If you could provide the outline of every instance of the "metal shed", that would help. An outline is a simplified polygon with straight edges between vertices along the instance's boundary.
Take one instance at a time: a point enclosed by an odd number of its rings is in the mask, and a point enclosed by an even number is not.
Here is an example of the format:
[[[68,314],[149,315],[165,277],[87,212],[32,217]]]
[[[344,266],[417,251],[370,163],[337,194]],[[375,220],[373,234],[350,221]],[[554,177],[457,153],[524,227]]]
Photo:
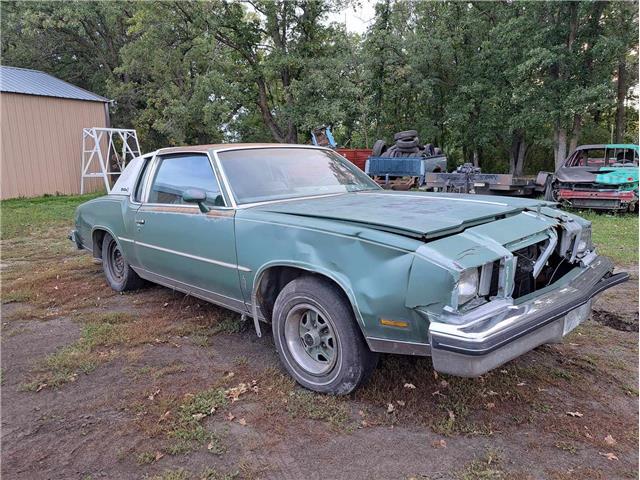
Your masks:
[[[14,67],[0,66],[0,198],[28,197],[46,194],[77,194],[80,190],[82,147],[82,132],[84,127],[109,127],[109,112],[108,107],[110,100],[63,81],[44,72]],[[92,179],[85,188],[88,192],[103,188],[101,181]]]

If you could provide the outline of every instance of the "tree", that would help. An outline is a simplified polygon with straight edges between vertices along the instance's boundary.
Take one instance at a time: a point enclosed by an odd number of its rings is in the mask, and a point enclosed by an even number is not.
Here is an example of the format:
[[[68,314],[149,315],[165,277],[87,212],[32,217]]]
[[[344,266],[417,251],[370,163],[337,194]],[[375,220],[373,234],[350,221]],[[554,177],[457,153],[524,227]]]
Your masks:
[[[443,2],[378,0],[372,25],[363,36],[348,34],[342,26],[329,22],[329,14],[344,5],[328,0],[249,0],[242,2],[215,0],[152,2],[0,2],[3,64],[39,69],[115,100],[111,108],[113,125],[137,128],[144,148],[151,149],[167,145],[229,141],[308,141],[308,131],[319,125],[332,125],[337,139],[351,146],[371,146],[378,137],[388,139],[397,131],[417,128],[423,143],[437,143],[455,162],[472,161],[487,171],[509,171],[519,176],[532,168],[551,168],[551,151],[557,164],[581,141],[607,141],[613,128],[616,141],[637,141],[637,111],[632,100],[638,84],[638,2]]]
[[[610,14],[606,16],[604,29],[614,52],[612,56],[617,62],[615,76],[615,89],[616,93],[614,143],[623,143],[625,131],[626,108],[625,103],[628,97],[631,87],[638,84],[638,2],[617,2],[612,5]]]
[[[42,70],[79,86],[111,98],[110,86],[127,80],[126,74],[116,72],[121,62],[120,50],[134,38],[127,29],[128,23],[137,10],[135,2],[122,2],[2,2],[2,60],[6,64]],[[135,110],[140,106],[134,97],[120,98],[114,111],[114,124],[127,124]]]

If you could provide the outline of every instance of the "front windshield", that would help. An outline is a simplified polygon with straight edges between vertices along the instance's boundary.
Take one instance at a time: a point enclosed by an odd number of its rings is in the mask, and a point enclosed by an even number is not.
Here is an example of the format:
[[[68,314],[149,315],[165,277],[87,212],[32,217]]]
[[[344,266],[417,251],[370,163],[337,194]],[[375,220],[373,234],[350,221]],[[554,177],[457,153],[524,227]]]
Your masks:
[[[307,196],[353,192],[368,190],[379,190],[379,186],[360,170],[341,156],[332,151],[308,148],[263,148],[230,150],[218,154],[220,161],[238,205],[267,201],[280,200]]]

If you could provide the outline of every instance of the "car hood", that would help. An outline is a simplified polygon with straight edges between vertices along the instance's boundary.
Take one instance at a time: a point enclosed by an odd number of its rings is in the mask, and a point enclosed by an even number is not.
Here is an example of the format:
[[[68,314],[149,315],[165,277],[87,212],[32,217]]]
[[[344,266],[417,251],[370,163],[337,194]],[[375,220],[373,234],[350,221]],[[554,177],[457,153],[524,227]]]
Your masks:
[[[417,238],[429,239],[461,231],[468,227],[488,222],[529,209],[553,204],[541,200],[490,196],[413,192],[373,191],[294,200],[258,206],[251,208],[281,214],[326,219],[362,225],[375,229],[397,233]]]

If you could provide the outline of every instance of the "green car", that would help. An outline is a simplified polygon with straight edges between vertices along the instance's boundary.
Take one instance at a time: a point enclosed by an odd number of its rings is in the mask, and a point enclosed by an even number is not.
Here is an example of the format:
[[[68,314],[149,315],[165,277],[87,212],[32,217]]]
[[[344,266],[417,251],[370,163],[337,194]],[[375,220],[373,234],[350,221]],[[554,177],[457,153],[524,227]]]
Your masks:
[[[436,371],[463,376],[478,376],[542,344],[558,342],[589,315],[593,296],[628,279],[628,273],[612,274],[613,262],[596,254],[591,241],[591,223],[577,216],[555,209],[550,202],[527,199],[382,190],[373,180],[332,150],[311,146],[239,144],[165,148],[132,160],[109,194],[78,206],[71,236],[77,247],[87,249],[102,262],[107,282],[117,291],[139,288],[146,280],[178,290],[252,317],[259,337],[265,324],[271,324],[274,342],[284,367],[304,387],[323,393],[347,394],[363,383],[374,370],[379,353],[431,356]]]

